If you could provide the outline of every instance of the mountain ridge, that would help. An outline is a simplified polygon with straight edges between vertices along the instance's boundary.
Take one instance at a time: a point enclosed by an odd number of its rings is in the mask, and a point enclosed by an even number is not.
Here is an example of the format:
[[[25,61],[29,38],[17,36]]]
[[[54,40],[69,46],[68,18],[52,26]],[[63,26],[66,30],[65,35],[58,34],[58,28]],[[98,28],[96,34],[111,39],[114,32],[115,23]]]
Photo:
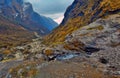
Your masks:
[[[5,16],[11,19],[12,20],[16,21],[23,25],[27,28],[29,29],[27,30],[34,31],[38,32],[40,35],[45,35],[47,34],[58,25],[58,24],[51,19],[40,15],[36,12],[34,10],[31,3],[27,2],[23,2],[23,0],[19,1],[20,0],[1,0],[0,3],[0,13]],[[44,31],[44,33],[42,32],[40,31]]]

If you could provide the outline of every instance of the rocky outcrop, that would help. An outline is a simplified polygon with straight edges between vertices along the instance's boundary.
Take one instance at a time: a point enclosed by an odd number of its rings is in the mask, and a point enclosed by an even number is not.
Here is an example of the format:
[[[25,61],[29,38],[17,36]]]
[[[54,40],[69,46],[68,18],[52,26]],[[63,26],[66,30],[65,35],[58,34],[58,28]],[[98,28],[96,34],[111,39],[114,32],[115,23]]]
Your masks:
[[[72,38],[78,39],[82,42],[87,46],[98,47],[102,49],[102,48],[105,49],[110,47],[114,47],[119,46],[120,42],[119,39],[120,31],[119,33],[120,27],[120,18],[119,20],[120,15],[119,14],[116,14],[112,15],[108,17],[103,19],[104,18],[101,18],[90,24],[82,27],[76,31],[73,32],[70,36],[72,35]]]
[[[119,41],[120,37],[120,30],[119,32],[120,28],[120,14],[113,14],[115,15],[111,15],[106,18],[101,18],[90,24],[82,27],[76,31],[75,31],[71,34],[66,37],[66,42],[71,41],[75,39],[77,39],[81,42],[79,43],[84,43],[85,46],[89,48],[92,47],[95,47],[95,49],[93,48],[92,49],[96,52],[92,52],[92,53],[91,57],[95,59],[96,59],[102,63],[106,64],[106,70],[107,70],[114,74],[118,74],[117,71],[118,73],[120,69],[119,65],[120,67],[119,61],[120,61],[119,57],[120,53],[120,39]],[[84,51],[87,52],[89,51],[85,48]],[[98,49],[100,50],[96,50],[96,47]],[[112,67],[114,68],[109,68]],[[114,70],[115,68],[115,72]]]

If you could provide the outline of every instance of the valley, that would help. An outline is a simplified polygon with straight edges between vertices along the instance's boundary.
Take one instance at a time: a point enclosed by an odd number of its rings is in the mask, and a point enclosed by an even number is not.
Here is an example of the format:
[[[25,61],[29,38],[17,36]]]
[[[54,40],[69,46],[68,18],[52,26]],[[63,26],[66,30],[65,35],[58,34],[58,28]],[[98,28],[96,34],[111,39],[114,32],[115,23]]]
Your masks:
[[[26,28],[27,25],[27,27],[31,27],[31,25],[37,25],[35,27],[39,26],[38,23],[34,22],[34,21],[39,19],[42,18],[35,13],[35,17],[34,18],[34,13],[32,10],[34,19],[31,19],[31,15],[28,15],[29,20],[25,21],[26,26],[25,24],[24,26],[21,22],[25,20],[19,17],[19,21],[20,20],[17,24],[13,21],[8,21],[14,18],[5,19],[4,15],[3,13],[0,17],[0,78],[120,78],[120,9],[120,1],[118,0],[113,0],[115,1],[109,0],[74,0],[74,1],[67,9],[64,15],[64,18],[60,26],[52,30],[52,29],[47,28],[50,31],[42,31],[46,33],[44,34],[38,31],[46,29],[47,26],[40,26],[40,27],[41,28],[36,28],[34,29],[34,26],[31,28]],[[33,8],[32,7],[31,3],[26,3],[26,7],[30,6],[29,9]],[[28,11],[32,12],[28,9],[26,14],[29,14]],[[0,0],[0,4],[4,4],[4,0],[3,3]],[[19,2],[19,6],[22,3],[24,2]],[[53,27],[49,26],[52,28],[55,28]],[[46,19],[42,20],[43,21]],[[12,44],[15,43],[17,44]]]

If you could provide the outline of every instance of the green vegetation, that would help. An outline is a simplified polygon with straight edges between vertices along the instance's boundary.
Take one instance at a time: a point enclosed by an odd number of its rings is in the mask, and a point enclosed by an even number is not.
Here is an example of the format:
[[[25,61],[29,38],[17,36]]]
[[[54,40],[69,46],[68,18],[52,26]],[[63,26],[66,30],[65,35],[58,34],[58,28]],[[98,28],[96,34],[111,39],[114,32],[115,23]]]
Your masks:
[[[72,40],[71,43],[70,41],[68,45],[68,43],[64,44],[63,48],[64,46],[64,49],[68,50],[72,50],[77,51],[83,50],[85,45],[81,42],[77,40]]]
[[[100,30],[100,31],[104,29],[104,27],[100,25],[100,26],[93,27],[86,29],[89,30]]]
[[[47,55],[48,56],[53,54],[53,50],[51,49],[46,49],[45,51],[45,55]]]
[[[4,17],[0,15],[0,48],[3,47],[12,47],[17,45],[21,45],[21,43],[25,43],[30,41],[32,37],[33,39],[34,35],[33,33],[26,30],[21,26],[19,24],[13,23],[15,22],[10,21]]]

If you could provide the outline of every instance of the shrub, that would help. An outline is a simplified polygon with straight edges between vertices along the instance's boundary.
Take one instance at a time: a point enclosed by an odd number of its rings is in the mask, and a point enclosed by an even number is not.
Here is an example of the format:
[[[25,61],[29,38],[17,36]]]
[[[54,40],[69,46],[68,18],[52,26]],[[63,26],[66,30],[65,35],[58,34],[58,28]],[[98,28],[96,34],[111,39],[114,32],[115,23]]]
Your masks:
[[[93,27],[86,29],[89,30],[100,30],[100,31],[104,29],[104,27],[100,25],[100,26]]]
[[[11,53],[11,51],[10,50],[6,50],[2,53],[7,55]]]
[[[46,53],[44,54],[48,56],[53,54],[53,50],[51,49],[46,49],[44,53]]]

